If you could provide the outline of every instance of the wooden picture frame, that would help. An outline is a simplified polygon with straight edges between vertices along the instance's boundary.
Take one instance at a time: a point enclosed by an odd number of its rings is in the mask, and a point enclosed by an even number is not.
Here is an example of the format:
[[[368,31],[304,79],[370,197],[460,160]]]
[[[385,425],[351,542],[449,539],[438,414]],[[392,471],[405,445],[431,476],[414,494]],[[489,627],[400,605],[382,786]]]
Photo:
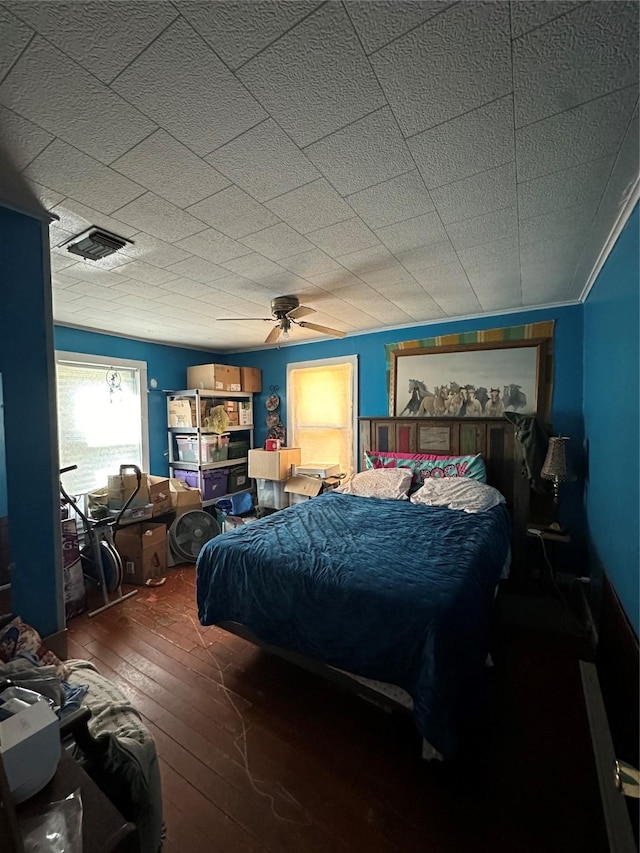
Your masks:
[[[500,418],[506,410],[525,414],[538,414],[544,422],[549,418],[550,401],[546,397],[548,363],[547,352],[548,338],[481,342],[431,347],[400,348],[391,352],[390,370],[389,413],[392,417],[448,418],[475,417]]]

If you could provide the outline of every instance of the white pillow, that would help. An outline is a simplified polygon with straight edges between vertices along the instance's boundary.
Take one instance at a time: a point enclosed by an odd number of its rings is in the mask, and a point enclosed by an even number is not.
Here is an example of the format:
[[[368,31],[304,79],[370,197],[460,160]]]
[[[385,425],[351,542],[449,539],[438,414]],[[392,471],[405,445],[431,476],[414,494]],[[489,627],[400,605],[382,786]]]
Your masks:
[[[408,500],[408,491],[412,483],[413,473],[409,468],[388,468],[367,470],[356,474],[344,485],[337,488],[336,491],[363,497],[369,497],[396,500]]]
[[[499,504],[505,502],[503,495],[495,488],[472,479],[464,478],[443,478],[441,479],[428,479],[421,488],[412,495],[410,499],[413,503],[436,506],[443,506],[453,509],[458,509],[470,513],[476,513],[486,511]]]

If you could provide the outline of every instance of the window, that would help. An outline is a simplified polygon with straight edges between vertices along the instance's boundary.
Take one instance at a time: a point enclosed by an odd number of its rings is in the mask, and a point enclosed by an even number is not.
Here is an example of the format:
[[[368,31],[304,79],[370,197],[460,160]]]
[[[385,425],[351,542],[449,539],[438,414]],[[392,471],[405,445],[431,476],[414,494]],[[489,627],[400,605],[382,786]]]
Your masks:
[[[301,463],[337,463],[342,471],[347,473],[356,470],[357,413],[355,404],[357,391],[357,355],[339,358],[289,364],[287,368],[287,407],[288,445],[301,448]]]
[[[78,469],[65,475],[64,484],[70,493],[81,494],[106,485],[108,475],[117,473],[121,464],[136,464],[143,470],[148,470],[148,441],[146,379],[146,363],[63,352],[56,352],[60,467],[76,464]]]

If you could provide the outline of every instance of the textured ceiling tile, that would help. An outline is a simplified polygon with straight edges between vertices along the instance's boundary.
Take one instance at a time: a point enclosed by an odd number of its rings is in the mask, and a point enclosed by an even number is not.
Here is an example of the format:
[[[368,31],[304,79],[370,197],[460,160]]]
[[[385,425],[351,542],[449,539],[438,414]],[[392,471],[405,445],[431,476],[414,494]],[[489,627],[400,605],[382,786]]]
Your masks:
[[[629,125],[601,200],[596,220],[607,223],[610,229],[617,218],[622,203],[627,197],[630,188],[637,179],[639,172],[639,150],[638,141],[640,137],[638,115],[629,123]]]
[[[474,289],[479,295],[480,301],[484,304],[480,291],[489,288],[505,289],[512,290],[520,287],[520,259],[518,242],[512,238],[504,238],[493,243],[487,243],[459,251],[458,256]]]
[[[298,0],[294,3],[254,2],[249,3],[244,0],[220,3],[185,2],[181,0],[179,10],[231,69],[235,70],[274,41],[317,7],[320,3]]]
[[[127,244],[122,250],[123,254],[130,258],[143,260],[147,263],[160,267],[168,266],[190,257],[189,253],[166,242],[141,231],[132,235],[132,244]]]
[[[39,36],[36,36],[0,86],[0,102],[57,136],[104,163],[108,163],[122,154],[154,130],[154,125],[132,106]],[[43,92],[43,80],[47,81]]]
[[[569,238],[582,234],[584,240],[593,222],[597,205],[597,200],[592,200],[590,204],[554,211],[547,212],[542,215],[520,221],[520,243],[522,252],[526,246]]]
[[[271,298],[271,291],[262,283],[257,283],[240,275],[232,274],[228,274],[225,278],[216,280],[215,285],[222,293],[223,299],[228,291],[239,297],[255,303],[257,307],[256,316],[259,316],[261,312],[265,314],[269,313],[267,306]]]
[[[52,212],[58,216],[60,227],[74,234],[78,234],[92,226],[100,227],[118,236],[129,239],[135,234],[136,229],[123,222],[100,213],[70,198],[66,198],[63,202],[55,206]],[[127,244],[121,251],[125,253],[131,244]]]
[[[348,195],[411,170],[414,164],[389,108],[385,107],[336,132],[305,149],[306,154],[342,195]]]
[[[236,186],[231,186],[188,208],[188,212],[230,237],[239,238],[278,223],[280,219],[262,205]]]
[[[318,247],[334,257],[362,249],[377,245],[379,241],[370,229],[358,217],[353,217],[352,219],[315,231],[308,235]]]
[[[276,275],[265,278],[262,283],[265,287],[280,294],[285,293],[297,293],[299,296],[304,293],[306,289],[310,289],[310,284],[293,273],[284,271]]]
[[[376,233],[379,238],[390,251],[395,253],[424,246],[446,240],[447,236],[437,213],[431,213],[413,218],[381,229],[377,229]]]
[[[237,75],[299,146],[307,145],[383,105],[384,97],[351,24],[340,4],[326,4],[240,69]]]
[[[408,139],[408,144],[427,186],[432,188],[462,179],[513,160],[515,156],[515,148],[512,95],[502,98]]]
[[[515,41],[513,49],[515,109],[516,126],[521,127],[628,85],[636,83],[638,79],[638,4],[634,2],[596,2],[585,4]]]
[[[282,272],[282,268],[260,254],[252,252],[240,257],[224,262],[224,267],[232,272],[245,276],[248,278],[259,281],[269,276]]]
[[[93,270],[113,271],[130,262],[129,258],[123,254],[121,250],[107,257],[94,261],[84,260],[80,260],[77,255],[68,252],[67,248],[63,246],[57,248],[52,251],[51,256],[53,258],[55,254],[67,253],[66,256],[70,258],[78,259],[76,262],[78,270],[81,266],[89,267]]]
[[[149,192],[117,211],[117,217],[140,230],[144,231],[159,239],[171,242],[176,241],[203,230],[206,226],[199,220],[152,193]]]
[[[550,20],[576,8],[577,4],[576,0],[527,0],[527,2],[511,2],[511,13],[512,35],[516,38],[531,30],[539,27]]]
[[[434,267],[453,263],[458,260],[453,247],[450,241],[446,240],[417,248],[399,252],[397,254],[398,259],[409,271],[415,275],[418,271]]]
[[[229,181],[212,167],[163,130],[158,130],[112,164],[113,168],[179,207],[183,208],[199,201],[229,185]]]
[[[207,229],[177,242],[177,246],[193,254],[217,264],[221,264],[247,253],[245,246],[212,228]]]
[[[599,197],[607,181],[615,158],[610,157],[581,164],[568,169],[518,184],[518,205],[520,218],[525,219],[551,211],[588,203],[595,197]]]
[[[447,263],[433,266],[416,272],[414,277],[429,294],[433,298],[441,304],[441,298],[448,293],[460,295],[465,295],[468,299],[473,300],[473,292],[465,272],[457,258]]]
[[[316,275],[310,278],[313,284],[327,291],[332,292],[338,291],[348,287],[357,287],[363,283],[353,274],[345,270],[338,271]]]
[[[112,294],[116,292],[143,297],[148,300],[155,300],[165,293],[169,283],[172,285],[180,280],[173,278],[162,287],[150,283],[132,279],[123,280],[121,284],[114,285],[111,291]]]
[[[250,248],[272,260],[276,260],[313,249],[315,246],[285,223],[280,223],[243,238],[242,242]]]
[[[441,318],[444,316],[444,312],[436,302],[423,290],[421,295],[393,297],[393,300],[397,307],[404,311],[414,322],[421,322]]]
[[[410,273],[400,264],[396,264],[380,269],[362,273],[358,273],[360,278],[372,287],[379,291],[384,292],[387,296],[387,288],[402,284],[415,285],[415,281]]]
[[[65,195],[57,192],[36,182],[29,178],[28,181],[29,185],[38,198],[48,211],[65,199]]]
[[[280,259],[280,264],[288,270],[297,274],[304,278],[311,276],[333,271],[341,269],[339,264],[319,249],[314,250],[296,255],[289,258]]]
[[[393,266],[396,262],[395,258],[383,245],[379,245],[340,256],[340,264],[359,276],[363,272],[381,269],[389,266]]]
[[[355,300],[352,304],[358,307],[362,306],[363,310],[366,306],[367,313],[371,315],[378,323],[386,325],[404,325],[411,322],[411,316],[405,311],[393,302],[386,298],[379,297],[377,300],[372,301],[368,299]]]
[[[268,119],[215,151],[205,159],[236,184],[248,192],[259,201],[265,201],[287,192],[320,177],[320,173],[294,143],[272,119]]]
[[[65,243],[73,237],[73,233],[61,228],[54,222],[52,222],[49,227],[49,244],[52,249]]]
[[[190,298],[199,298],[212,294],[212,287],[205,282],[198,281],[188,278],[178,278],[166,283],[164,289],[176,294],[181,294]],[[220,293],[221,297],[223,294],[219,291],[214,291]]]
[[[227,277],[229,274],[228,270],[202,258],[193,256],[169,266],[167,270],[178,276],[189,278],[199,282],[206,283],[215,281]]]
[[[493,290],[484,291],[478,294],[482,308],[487,313],[493,313],[510,309],[522,307],[521,291],[519,286],[512,286],[514,287],[497,292]]]
[[[75,265],[77,256],[69,254],[64,255],[55,250],[55,252],[51,252],[50,259],[51,272],[59,272],[70,266]]]
[[[511,50],[508,3],[462,3],[440,14],[372,56],[372,61],[381,85],[405,134],[409,136],[436,125],[509,93],[512,89],[511,74]]]
[[[364,46],[366,53],[370,54],[447,8],[452,3],[439,0],[378,0],[375,5],[375,14],[372,14],[372,4],[367,0],[349,0],[345,7]]]
[[[161,285],[176,278],[176,273],[171,271],[154,266],[149,265],[141,261],[136,260],[127,263],[117,268],[117,273],[122,275],[126,278],[130,278],[151,285]]]
[[[433,211],[434,207],[420,175],[416,170],[412,171],[349,196],[347,200],[359,216],[372,228],[378,228]]]
[[[0,82],[18,58],[31,39],[33,32],[21,21],[4,8],[0,7],[0,30],[2,34],[0,41]]]
[[[518,237],[518,212],[516,207],[502,209],[447,225],[446,229],[452,243],[456,250],[471,247],[479,244],[492,242],[505,237]]]
[[[617,152],[623,137],[637,99],[637,87],[630,87],[517,130],[516,141],[518,180],[523,181],[571,167],[579,163],[602,158]]]
[[[445,224],[463,220],[499,209],[516,205],[516,187],[515,164],[510,163],[505,165],[439,188],[431,191],[431,195],[437,210]]]
[[[336,223],[349,218],[353,217],[353,210],[329,184],[324,179],[320,179],[283,195],[266,203],[267,207],[299,232],[304,234]]]
[[[255,100],[205,43],[183,19],[179,18],[113,82],[113,88],[178,139],[198,154],[204,155],[266,118],[265,112]]]
[[[108,215],[143,193],[143,188],[104,165],[57,138],[27,167],[26,176],[57,190]]]
[[[26,22],[65,53],[105,83],[109,82],[133,60],[178,15],[171,3],[151,2],[106,3],[101,0],[85,0],[76,2],[32,3],[22,0],[10,3],[10,7]]]
[[[105,288],[111,288],[123,282],[125,278],[110,271],[101,270],[88,260],[80,260],[77,264],[64,270],[65,277],[94,284],[99,285]]]
[[[10,157],[16,169],[21,171],[53,140],[53,136],[35,125],[16,113],[0,106],[0,142]]]
[[[65,290],[77,283],[78,279],[54,271],[52,274],[52,284],[55,289],[61,290]]]

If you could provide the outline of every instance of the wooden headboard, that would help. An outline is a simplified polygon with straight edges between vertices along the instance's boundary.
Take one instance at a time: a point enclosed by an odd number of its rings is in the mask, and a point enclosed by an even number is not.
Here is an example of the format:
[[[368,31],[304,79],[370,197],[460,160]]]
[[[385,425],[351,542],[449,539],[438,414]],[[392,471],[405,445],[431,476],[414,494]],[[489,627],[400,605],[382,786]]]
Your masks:
[[[522,474],[522,457],[521,446],[515,438],[515,426],[502,418],[416,418],[380,417],[376,418],[360,418],[360,470],[364,469],[364,451],[370,450],[443,455],[465,455],[482,454],[486,466],[488,483],[494,486],[504,495],[513,520],[512,554],[514,566],[522,565],[524,538],[529,513],[529,482]]]

